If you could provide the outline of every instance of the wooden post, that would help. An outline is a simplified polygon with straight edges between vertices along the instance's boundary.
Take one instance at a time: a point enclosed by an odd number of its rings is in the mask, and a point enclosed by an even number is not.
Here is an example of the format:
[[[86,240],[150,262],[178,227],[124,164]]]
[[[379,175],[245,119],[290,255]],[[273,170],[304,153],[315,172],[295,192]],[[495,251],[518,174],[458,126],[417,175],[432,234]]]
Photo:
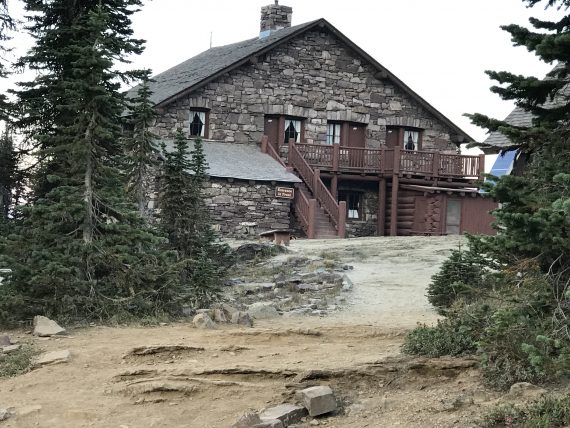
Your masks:
[[[318,184],[320,180],[320,170],[315,168],[313,178],[313,184],[312,182],[313,187],[312,191],[313,191],[314,196],[317,197],[317,194]]]
[[[339,210],[338,231],[338,235],[341,239],[346,237],[346,224],[347,210],[346,201],[342,201],[340,202],[339,203]]]
[[[278,137],[276,142],[277,146],[277,150],[279,150],[280,146],[286,143],[285,140],[285,119],[284,115],[279,117],[278,126]]]
[[[482,181],[484,180],[485,168],[485,154],[480,154],[479,157],[479,180]]]
[[[383,174],[385,173],[386,165],[386,158],[385,145],[382,145],[381,147],[379,167],[380,169],[379,173]]]
[[[440,153],[436,151],[435,153],[434,151],[432,170],[432,176],[435,177],[439,177],[440,173]]]
[[[331,193],[335,200],[338,200],[338,176],[337,174],[333,174],[331,181]]]
[[[288,142],[287,162],[288,167],[289,166],[292,166],[291,157],[291,155],[293,151],[293,147],[295,143],[293,138],[290,138]]]
[[[309,202],[309,208],[308,229],[307,231],[308,239],[313,239],[315,238],[316,228],[316,222],[317,204],[317,200],[315,199],[310,199]]]
[[[333,156],[332,163],[333,161],[332,170],[334,172],[338,172],[339,170],[340,147],[340,145],[338,144],[333,144]]]
[[[390,236],[397,236],[398,207],[398,199],[399,177],[397,174],[394,174],[392,183],[391,206],[391,213],[390,232]]]
[[[377,236],[385,236],[386,208],[386,179],[381,177],[379,184],[378,206],[377,215]]]
[[[268,137],[267,135],[263,135],[261,142],[261,149],[262,153],[267,153]]]
[[[393,170],[394,174],[395,175],[399,174],[400,170],[401,156],[401,149],[399,146],[395,146],[397,147],[394,147],[394,166]]]

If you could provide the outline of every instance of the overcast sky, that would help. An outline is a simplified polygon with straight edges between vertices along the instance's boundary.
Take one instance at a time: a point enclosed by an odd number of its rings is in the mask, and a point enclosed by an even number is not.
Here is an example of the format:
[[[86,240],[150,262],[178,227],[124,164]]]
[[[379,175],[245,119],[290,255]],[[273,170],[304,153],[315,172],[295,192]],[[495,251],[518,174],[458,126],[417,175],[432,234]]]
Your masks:
[[[327,0],[280,0],[280,4],[293,7],[293,25],[324,17],[424,98],[478,141],[484,140],[486,132],[473,126],[462,115],[467,112],[478,112],[502,119],[511,111],[512,104],[502,101],[488,90],[492,83],[483,72],[488,69],[503,70],[541,77],[552,67],[541,62],[523,48],[513,48],[508,34],[500,29],[500,25],[515,23],[527,25],[529,16],[551,17],[557,14],[555,10],[544,10],[542,5],[528,10],[521,0],[355,0],[349,1]],[[147,0],[143,10],[133,17],[136,36],[147,40],[146,53],[134,59],[133,66],[153,69],[155,75],[209,48],[211,32],[214,47],[258,36],[260,9],[274,0],[209,0],[202,2],[187,0]],[[27,44],[20,36],[13,43],[21,49]]]

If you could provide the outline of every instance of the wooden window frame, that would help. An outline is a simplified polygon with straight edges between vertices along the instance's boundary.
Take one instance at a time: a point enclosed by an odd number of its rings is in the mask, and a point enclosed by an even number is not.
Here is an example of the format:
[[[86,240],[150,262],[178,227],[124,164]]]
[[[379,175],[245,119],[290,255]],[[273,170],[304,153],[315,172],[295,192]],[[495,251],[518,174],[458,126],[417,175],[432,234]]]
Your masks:
[[[188,130],[189,137],[196,138],[209,139],[210,112],[210,109],[198,108],[191,108],[189,114],[190,122]],[[191,132],[191,126],[194,112],[200,112],[205,114],[203,133],[205,135],[193,135]]]
[[[347,220],[354,221],[366,221],[364,214],[363,205],[363,192],[347,190],[338,190],[338,201],[344,200],[347,204],[346,216]],[[358,198],[358,209],[356,210],[358,213],[358,217],[350,217],[350,199],[355,196],[359,197]]]
[[[405,146],[406,142],[404,141],[405,131],[418,132],[418,139],[417,148],[413,151],[421,151],[423,148],[423,136],[424,130],[419,128],[408,127],[394,126],[386,126],[386,135],[390,130],[398,132],[398,145],[400,148],[405,150]],[[386,142],[387,144],[387,137]]]
[[[300,122],[299,143],[303,143],[305,138],[305,118],[290,116],[280,116],[279,119],[280,123],[279,124],[280,133],[282,140],[282,144],[288,144],[288,140],[285,136],[285,121],[287,120],[296,121]]]

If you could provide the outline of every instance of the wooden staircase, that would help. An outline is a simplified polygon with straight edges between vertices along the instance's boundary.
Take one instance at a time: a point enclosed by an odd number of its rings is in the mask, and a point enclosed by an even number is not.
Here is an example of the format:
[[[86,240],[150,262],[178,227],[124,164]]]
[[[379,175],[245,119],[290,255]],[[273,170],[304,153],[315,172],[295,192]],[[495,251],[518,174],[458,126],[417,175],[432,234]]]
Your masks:
[[[338,202],[325,185],[320,177],[320,171],[311,167],[304,159],[291,139],[289,143],[287,157],[287,164],[278,152],[268,141],[268,136],[263,136],[261,147],[262,152],[267,153],[283,166],[298,176],[303,181],[298,184],[293,205],[296,217],[309,239],[328,239],[345,238],[346,232],[346,202]]]
[[[334,226],[330,220],[330,216],[326,212],[322,206],[317,202],[317,207],[315,211],[314,236],[314,239],[335,239],[339,238],[337,231]],[[296,187],[296,191],[303,193],[307,199],[313,198],[312,197],[311,193],[305,183],[298,183]]]

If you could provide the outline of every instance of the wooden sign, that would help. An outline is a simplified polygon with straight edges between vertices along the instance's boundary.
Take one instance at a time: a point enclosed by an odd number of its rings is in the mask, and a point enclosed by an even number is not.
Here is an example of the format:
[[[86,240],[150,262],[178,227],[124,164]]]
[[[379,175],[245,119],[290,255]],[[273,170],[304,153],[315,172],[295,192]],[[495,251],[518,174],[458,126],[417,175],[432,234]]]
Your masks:
[[[277,187],[276,190],[276,196],[277,198],[288,199],[294,199],[294,190],[293,188],[285,187]]]

